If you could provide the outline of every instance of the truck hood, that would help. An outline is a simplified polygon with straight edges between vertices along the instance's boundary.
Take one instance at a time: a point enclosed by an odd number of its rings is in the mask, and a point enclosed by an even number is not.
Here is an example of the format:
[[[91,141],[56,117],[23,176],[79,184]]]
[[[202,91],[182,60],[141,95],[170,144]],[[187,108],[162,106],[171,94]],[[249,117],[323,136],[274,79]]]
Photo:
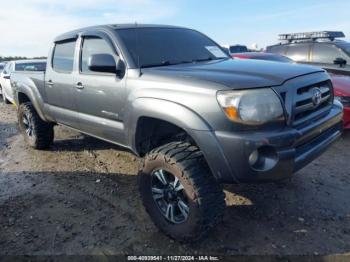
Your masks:
[[[252,60],[230,59],[227,60],[223,60],[200,63],[193,63],[143,69],[145,76],[162,78],[156,80],[171,81],[182,81],[190,82],[187,84],[194,84],[202,81],[216,83],[224,86],[229,89],[254,88],[259,87],[276,86],[281,85],[288,80],[303,75],[319,72],[324,72],[324,70],[320,68],[310,66],[295,64],[272,62],[268,61]]]

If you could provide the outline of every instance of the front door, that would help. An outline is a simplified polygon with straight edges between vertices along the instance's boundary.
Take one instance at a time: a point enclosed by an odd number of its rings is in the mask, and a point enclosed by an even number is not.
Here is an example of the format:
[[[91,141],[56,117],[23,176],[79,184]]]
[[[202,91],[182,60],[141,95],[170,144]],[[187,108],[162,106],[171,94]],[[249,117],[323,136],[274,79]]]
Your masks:
[[[83,36],[82,40],[80,57],[79,70],[76,83],[76,96],[78,108],[80,115],[80,128],[82,131],[100,138],[121,144],[125,143],[124,127],[122,119],[125,96],[125,79],[119,77],[114,73],[102,73],[90,71],[88,67],[88,61],[91,55],[98,54],[111,54],[117,61],[118,57],[117,53],[111,42],[107,39],[96,36]]]

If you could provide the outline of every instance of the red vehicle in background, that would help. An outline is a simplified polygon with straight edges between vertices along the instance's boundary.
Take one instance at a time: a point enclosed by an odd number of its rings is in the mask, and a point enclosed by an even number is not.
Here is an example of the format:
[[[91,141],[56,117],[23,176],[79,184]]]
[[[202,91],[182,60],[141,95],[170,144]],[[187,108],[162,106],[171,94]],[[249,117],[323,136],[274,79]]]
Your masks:
[[[343,117],[344,127],[346,129],[350,129],[350,77],[348,76],[341,75],[337,75],[330,73],[330,74],[334,88],[334,94],[336,99],[337,99],[343,104],[344,108],[344,113]]]
[[[350,129],[350,76],[340,75],[330,74],[334,89],[335,100],[336,99],[342,103],[344,107],[344,114],[343,119],[344,125],[344,129]],[[239,53],[231,54],[232,58],[243,59],[247,59],[266,60],[274,62],[294,63],[294,61],[284,56],[277,54],[272,53],[256,52],[249,52],[245,53]]]

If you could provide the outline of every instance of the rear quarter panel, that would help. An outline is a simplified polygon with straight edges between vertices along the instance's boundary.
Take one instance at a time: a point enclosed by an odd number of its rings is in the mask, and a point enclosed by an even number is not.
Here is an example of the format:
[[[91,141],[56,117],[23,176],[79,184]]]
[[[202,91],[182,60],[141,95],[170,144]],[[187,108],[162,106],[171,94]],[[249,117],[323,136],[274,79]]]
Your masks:
[[[47,120],[45,115],[44,104],[46,100],[45,85],[45,72],[34,72],[25,71],[21,72],[15,72],[11,74],[11,83],[13,90],[14,88],[15,101],[18,106],[19,102],[19,94],[21,93],[26,95],[32,103],[39,115],[43,120]]]

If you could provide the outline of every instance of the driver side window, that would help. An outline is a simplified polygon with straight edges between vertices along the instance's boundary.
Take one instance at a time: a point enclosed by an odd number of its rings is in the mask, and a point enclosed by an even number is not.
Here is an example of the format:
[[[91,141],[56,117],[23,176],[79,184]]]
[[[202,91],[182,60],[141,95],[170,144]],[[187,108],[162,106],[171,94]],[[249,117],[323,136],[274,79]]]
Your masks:
[[[90,70],[89,71],[88,64],[88,60],[91,55],[98,54],[109,54],[115,57],[114,53],[115,53],[110,45],[103,39],[96,37],[85,37],[83,41],[82,51],[81,56],[81,62],[80,71],[83,73],[97,73]]]

